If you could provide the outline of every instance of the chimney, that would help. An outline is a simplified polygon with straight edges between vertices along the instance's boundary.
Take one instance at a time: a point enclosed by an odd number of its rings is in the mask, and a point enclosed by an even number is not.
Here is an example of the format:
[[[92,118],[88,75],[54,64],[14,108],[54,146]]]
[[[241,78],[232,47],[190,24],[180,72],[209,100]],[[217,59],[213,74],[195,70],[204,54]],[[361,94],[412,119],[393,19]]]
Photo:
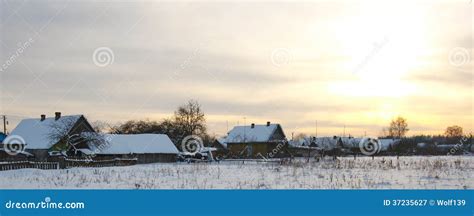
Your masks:
[[[61,112],[55,112],[55,120],[58,120],[61,116]]]
[[[255,124],[253,122],[251,125],[251,128],[254,128],[255,126]]]
[[[46,115],[45,114],[41,114],[41,118],[40,121],[44,121],[46,117]]]
[[[269,121],[268,120],[266,125],[267,127],[271,125],[269,124],[272,122]]]

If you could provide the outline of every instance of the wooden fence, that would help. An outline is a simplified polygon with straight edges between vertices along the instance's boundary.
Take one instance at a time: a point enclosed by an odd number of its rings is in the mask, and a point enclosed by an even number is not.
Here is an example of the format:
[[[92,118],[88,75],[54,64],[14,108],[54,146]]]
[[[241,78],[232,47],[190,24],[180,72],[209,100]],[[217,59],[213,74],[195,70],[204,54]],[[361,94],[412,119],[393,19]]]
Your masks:
[[[29,168],[40,169],[46,169],[44,170],[51,169],[57,169],[61,168],[59,162],[42,162],[24,161],[11,161],[7,162],[0,162],[0,171]]]
[[[137,164],[137,158],[128,159],[124,159],[116,158],[109,160],[104,160],[92,161],[94,160],[67,159],[50,162],[26,161],[12,161],[0,162],[0,171],[20,169],[28,168],[49,170],[50,169],[64,169],[78,167],[99,167],[122,166],[128,166]]]
[[[63,166],[60,167],[64,168],[85,167],[100,167],[121,166],[128,166],[137,164],[137,160],[136,158],[130,159],[126,159],[114,158],[116,159],[106,160],[95,160],[97,161],[75,159],[65,160]]]

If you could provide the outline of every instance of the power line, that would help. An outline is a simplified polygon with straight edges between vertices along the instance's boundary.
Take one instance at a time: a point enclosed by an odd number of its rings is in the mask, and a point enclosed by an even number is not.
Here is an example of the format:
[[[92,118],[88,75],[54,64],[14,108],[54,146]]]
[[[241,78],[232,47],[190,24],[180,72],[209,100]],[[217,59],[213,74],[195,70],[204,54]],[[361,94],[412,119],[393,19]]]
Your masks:
[[[11,117],[26,118],[32,118],[34,117],[28,116],[27,116],[16,114],[0,114],[0,116],[7,116]]]
[[[7,125],[9,125],[9,123],[8,119],[20,119],[31,118],[33,117],[27,116],[16,114],[2,114],[0,117],[3,122],[3,133],[6,134],[7,134]],[[7,117],[8,115],[8,118]]]

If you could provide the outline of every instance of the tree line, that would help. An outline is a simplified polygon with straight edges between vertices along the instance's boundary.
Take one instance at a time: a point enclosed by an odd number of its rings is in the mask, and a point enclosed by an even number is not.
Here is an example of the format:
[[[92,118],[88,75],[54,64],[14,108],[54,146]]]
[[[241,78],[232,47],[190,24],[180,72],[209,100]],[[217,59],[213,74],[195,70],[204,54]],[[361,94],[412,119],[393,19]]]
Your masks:
[[[141,134],[146,133],[167,134],[176,146],[180,149],[180,143],[186,136],[195,135],[200,136],[205,145],[213,142],[216,138],[208,134],[206,124],[206,120],[205,115],[200,104],[196,100],[191,100],[184,104],[179,106],[172,116],[159,121],[145,120],[131,120],[112,126],[108,126],[104,123],[98,122],[94,123],[95,131],[100,132],[106,130],[110,133],[119,134]],[[392,151],[401,152],[406,152],[416,148],[417,143],[423,142],[432,144],[435,143],[457,143],[464,134],[463,128],[457,125],[448,126],[443,135],[415,135],[408,137],[406,135],[409,130],[407,118],[399,116],[391,120],[388,127],[383,128],[379,138],[389,138],[401,140],[400,144]],[[305,137],[305,134],[299,134],[293,138]]]
[[[204,144],[211,143],[215,138],[209,135],[207,131],[205,115],[200,104],[196,100],[191,100],[184,104],[179,106],[172,116],[159,121],[145,120],[131,120],[112,126],[108,126],[103,123],[95,123],[95,130],[99,132],[102,131],[107,130],[111,133],[116,134],[141,134],[146,133],[163,134],[167,134],[179,150],[181,147],[180,143],[186,136],[193,135],[199,136],[203,140]]]
[[[406,134],[409,131],[407,119],[400,116],[391,121],[389,127],[382,129],[382,135],[378,138],[387,138],[400,139],[400,143],[389,150],[398,153],[409,153],[415,151],[419,143],[423,143],[428,146],[429,150],[433,153],[436,152],[435,146],[439,144],[454,144],[463,146],[467,145],[469,149],[472,144],[473,138],[472,134],[466,135],[463,131],[463,127],[456,125],[448,126],[445,130],[444,134],[434,135],[414,135],[407,137]]]
[[[399,116],[392,120],[391,121],[389,127],[385,128],[382,129],[382,133],[381,138],[396,138],[400,139],[405,137],[407,132],[409,131],[407,119],[403,117]],[[443,135],[438,135],[438,136],[443,137],[443,136],[447,138],[460,138],[464,135],[463,130],[463,128],[457,125],[453,125],[447,127]]]

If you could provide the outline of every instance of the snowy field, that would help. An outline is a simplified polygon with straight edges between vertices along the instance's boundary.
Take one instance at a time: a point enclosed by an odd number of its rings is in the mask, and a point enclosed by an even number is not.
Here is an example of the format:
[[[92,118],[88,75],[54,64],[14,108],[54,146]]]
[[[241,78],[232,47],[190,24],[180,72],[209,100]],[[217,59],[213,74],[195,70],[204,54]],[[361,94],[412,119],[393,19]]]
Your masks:
[[[402,189],[474,189],[474,156],[437,156],[435,157],[399,157],[377,157],[373,160],[368,157],[360,157],[355,160],[351,157],[341,158],[337,162],[328,158],[323,161],[306,163],[305,159],[298,159],[289,164],[281,165],[277,163],[233,162],[186,164],[186,163],[138,165],[125,167],[89,168],[77,168],[65,170],[47,170],[25,169],[0,172],[0,188],[36,188],[97,189],[259,189]]]

